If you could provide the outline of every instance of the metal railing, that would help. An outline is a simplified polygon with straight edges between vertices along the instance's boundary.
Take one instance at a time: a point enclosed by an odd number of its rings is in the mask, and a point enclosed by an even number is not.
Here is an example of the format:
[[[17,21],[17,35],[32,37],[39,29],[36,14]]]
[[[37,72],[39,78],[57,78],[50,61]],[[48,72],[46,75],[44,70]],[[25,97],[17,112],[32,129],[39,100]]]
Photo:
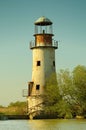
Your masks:
[[[36,44],[35,41],[30,41],[30,49],[36,48],[39,47],[52,47],[56,49],[58,48],[58,41],[54,40],[52,40],[52,44],[47,44],[45,41],[45,45],[41,44],[43,45],[39,44]]]

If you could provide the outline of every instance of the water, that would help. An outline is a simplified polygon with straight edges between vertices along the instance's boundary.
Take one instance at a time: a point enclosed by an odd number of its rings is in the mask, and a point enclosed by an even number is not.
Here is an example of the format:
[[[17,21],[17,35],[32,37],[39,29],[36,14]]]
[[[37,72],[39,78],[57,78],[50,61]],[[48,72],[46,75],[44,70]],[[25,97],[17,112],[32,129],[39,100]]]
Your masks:
[[[55,119],[51,120],[51,119],[49,120],[8,120],[0,121],[0,130],[86,130],[86,122],[85,118],[84,120],[79,119],[81,120],[65,120],[67,119],[61,120]]]

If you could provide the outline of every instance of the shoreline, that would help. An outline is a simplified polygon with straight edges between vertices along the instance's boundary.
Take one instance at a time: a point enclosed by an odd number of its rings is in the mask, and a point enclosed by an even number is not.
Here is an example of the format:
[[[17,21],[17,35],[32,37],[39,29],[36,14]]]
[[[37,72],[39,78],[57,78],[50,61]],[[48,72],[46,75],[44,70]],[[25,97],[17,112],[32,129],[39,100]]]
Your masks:
[[[14,120],[18,119],[22,119],[20,120],[25,119],[29,119],[28,115],[0,115],[0,120],[13,120],[16,119]]]

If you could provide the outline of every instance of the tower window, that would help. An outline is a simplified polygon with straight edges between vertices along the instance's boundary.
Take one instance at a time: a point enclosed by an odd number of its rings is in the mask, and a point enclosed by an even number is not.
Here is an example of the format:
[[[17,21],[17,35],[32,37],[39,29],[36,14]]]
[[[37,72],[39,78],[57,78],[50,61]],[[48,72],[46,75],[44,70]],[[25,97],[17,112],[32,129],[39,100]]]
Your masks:
[[[40,85],[36,85],[36,90],[39,90],[40,89]]]
[[[39,61],[37,61],[37,66],[40,66],[41,62]]]
[[[55,66],[55,61],[53,61],[53,66]]]

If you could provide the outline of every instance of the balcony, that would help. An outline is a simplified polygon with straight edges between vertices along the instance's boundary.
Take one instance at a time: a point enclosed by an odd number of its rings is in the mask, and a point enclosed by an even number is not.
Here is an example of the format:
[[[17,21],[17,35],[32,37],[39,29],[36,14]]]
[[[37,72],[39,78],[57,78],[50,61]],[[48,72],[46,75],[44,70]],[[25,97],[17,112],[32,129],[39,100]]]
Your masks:
[[[49,47],[57,49],[58,47],[58,41],[52,40],[52,44],[49,44],[45,43],[45,45],[41,44],[43,45],[39,44],[36,44],[35,41],[31,41],[30,44],[30,49],[38,48],[43,47],[41,48]]]
[[[22,95],[23,97],[27,97],[28,95],[28,89],[23,89],[22,91]]]

